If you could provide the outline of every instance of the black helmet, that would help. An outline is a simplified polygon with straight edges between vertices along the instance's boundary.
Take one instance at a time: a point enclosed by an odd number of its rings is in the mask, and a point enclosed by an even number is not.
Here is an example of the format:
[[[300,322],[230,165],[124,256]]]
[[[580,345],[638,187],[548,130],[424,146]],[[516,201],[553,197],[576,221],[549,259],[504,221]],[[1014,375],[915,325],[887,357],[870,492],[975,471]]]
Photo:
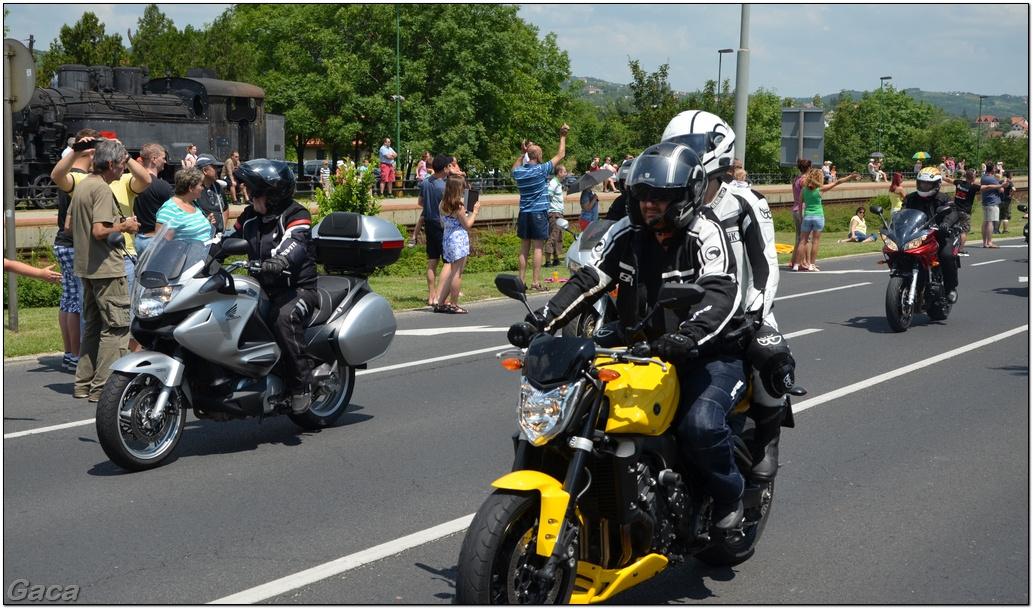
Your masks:
[[[649,200],[667,200],[671,202],[662,220],[651,227],[657,230],[681,229],[689,225],[702,202],[707,186],[707,177],[699,157],[690,147],[673,142],[663,142],[648,148],[635,159],[628,173],[627,185],[635,199],[639,202]],[[646,224],[636,201],[628,204],[628,212],[633,223],[642,225]]]
[[[267,197],[266,207],[271,211],[281,210],[291,203],[296,190],[296,178],[286,161],[262,159],[254,159],[241,164],[234,171],[234,178],[245,185],[252,198],[264,195]]]

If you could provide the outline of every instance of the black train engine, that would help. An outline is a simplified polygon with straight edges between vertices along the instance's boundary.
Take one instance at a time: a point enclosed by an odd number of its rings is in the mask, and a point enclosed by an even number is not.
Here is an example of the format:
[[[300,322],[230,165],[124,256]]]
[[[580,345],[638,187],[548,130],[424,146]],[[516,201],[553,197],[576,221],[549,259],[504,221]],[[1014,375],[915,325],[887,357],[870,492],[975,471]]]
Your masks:
[[[190,69],[186,77],[168,77],[150,80],[143,68],[69,65],[59,68],[54,87],[36,89],[28,106],[14,116],[13,160],[17,198],[42,208],[51,207],[56,200],[56,188],[48,176],[72,137],[82,128],[91,128],[109,136],[117,137],[134,157],[147,142],[158,142],[166,148],[169,162],[162,176],[170,180],[190,144],[197,145],[199,153],[210,153],[223,160],[234,150],[239,151],[242,160],[262,157],[282,159],[284,151],[283,116],[265,114],[263,89],[246,83],[219,80],[211,70]]]

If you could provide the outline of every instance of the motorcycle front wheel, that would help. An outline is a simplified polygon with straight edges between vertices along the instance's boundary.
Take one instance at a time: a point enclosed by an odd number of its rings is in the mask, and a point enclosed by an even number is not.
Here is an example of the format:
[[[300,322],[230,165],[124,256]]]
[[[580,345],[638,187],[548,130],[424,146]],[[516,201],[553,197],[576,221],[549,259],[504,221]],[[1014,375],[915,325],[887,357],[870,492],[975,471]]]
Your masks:
[[[594,334],[600,324],[599,315],[595,310],[591,310],[578,316],[562,328],[562,336],[570,338],[591,338]]]
[[[97,405],[96,420],[96,429],[100,445],[110,460],[124,469],[135,472],[156,468],[172,453],[181,438],[187,412],[181,392],[177,387],[173,389],[161,417],[152,418],[151,414],[163,386],[157,378],[149,374],[130,374],[114,370],[106,382]]]
[[[538,570],[546,564],[547,558],[537,554],[535,550],[539,528],[540,498],[536,493],[520,493],[498,490],[488,497],[475,516],[467,532],[460,550],[456,583],[456,601],[460,604],[566,604],[570,601],[576,578],[576,570],[565,566],[556,569],[554,584],[547,588],[535,576]]]
[[[349,404],[354,388],[356,371],[354,367],[335,362],[329,375],[323,380],[317,380],[316,385],[313,389],[312,400],[309,410],[299,415],[289,414],[289,418],[300,427],[311,430],[323,428],[331,425],[344,414]]]
[[[892,276],[887,287],[885,307],[887,319],[892,329],[896,332],[905,332],[911,324],[914,314],[914,303],[908,303],[909,297],[910,282],[907,278]]]
[[[734,566],[746,561],[755,553],[756,546],[766,525],[772,503],[774,482],[770,481],[764,485],[763,493],[764,499],[760,506],[746,510],[742,532],[735,531],[723,534],[723,538],[716,539],[714,545],[698,553],[695,557],[709,566]]]

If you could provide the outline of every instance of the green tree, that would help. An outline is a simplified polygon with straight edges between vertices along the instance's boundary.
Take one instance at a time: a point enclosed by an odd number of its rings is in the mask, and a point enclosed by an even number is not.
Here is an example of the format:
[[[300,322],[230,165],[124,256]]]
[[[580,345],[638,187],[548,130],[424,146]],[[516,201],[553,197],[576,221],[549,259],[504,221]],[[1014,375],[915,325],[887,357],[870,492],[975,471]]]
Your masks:
[[[39,68],[37,72],[37,85],[45,87],[49,85],[52,76],[62,64],[79,64],[89,66],[103,65],[112,67],[128,65],[130,60],[129,55],[123,45],[121,35],[105,35],[104,26],[93,12],[86,12],[74,26],[63,25],[60,29],[58,38],[52,42],[49,50],[42,53],[39,60]]]
[[[630,117],[633,139],[631,143],[641,148],[647,147],[660,141],[663,131],[671,118],[678,113],[678,103],[668,83],[669,64],[663,64],[654,73],[645,73],[638,60],[629,60],[629,66],[633,80],[629,85],[633,92],[635,114]]]

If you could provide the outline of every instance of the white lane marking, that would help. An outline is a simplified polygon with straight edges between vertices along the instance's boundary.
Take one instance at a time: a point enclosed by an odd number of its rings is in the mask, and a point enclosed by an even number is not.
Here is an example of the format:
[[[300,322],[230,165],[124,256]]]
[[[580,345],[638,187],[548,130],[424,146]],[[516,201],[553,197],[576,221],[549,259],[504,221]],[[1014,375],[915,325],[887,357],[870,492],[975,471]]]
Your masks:
[[[994,259],[996,260],[991,260],[977,263],[969,264],[968,266],[974,267],[986,265],[1001,262],[1005,262],[1005,260],[1003,259]]]
[[[1028,277],[1026,276],[1020,276],[1018,280],[1021,284],[1022,283],[1028,282]]]
[[[508,327],[470,326],[461,326],[459,327],[437,328],[428,328],[396,331],[396,336],[435,336],[444,334],[461,333],[496,332],[503,332],[508,331]]]
[[[6,434],[2,435],[4,440],[37,434],[39,434],[86,425],[94,422],[94,419],[89,419],[87,420],[79,421],[56,425]]]
[[[793,338],[822,331],[822,329],[805,329],[800,331],[784,334],[783,337],[787,339]]]
[[[209,603],[256,603],[325,578],[401,552],[463,530],[472,522],[473,513],[435,527],[336,560]],[[899,369],[793,405],[794,414],[868,387],[987,345],[1028,330],[1028,324],[1020,327]],[[805,330],[801,333],[812,333],[820,330]],[[800,332],[785,336],[799,335]]]
[[[470,356],[490,352],[497,352],[504,349],[511,348],[511,345],[506,344],[493,347],[432,358],[377,368],[357,371],[356,375],[363,375],[411,367]]]
[[[871,281],[860,283],[826,289],[780,297],[776,297],[774,301],[778,301],[802,297],[837,291],[841,290],[870,285],[872,285]]]
[[[465,530],[472,521],[474,513],[454,520],[374,547],[262,585],[213,601],[207,604],[253,604],[364,565],[402,552],[449,535]]]
[[[994,343],[1019,333],[1028,331],[1028,324],[976,342],[975,342],[906,366],[827,393],[792,405],[793,413],[800,412],[839,398],[854,392],[895,378],[968,352]]]

